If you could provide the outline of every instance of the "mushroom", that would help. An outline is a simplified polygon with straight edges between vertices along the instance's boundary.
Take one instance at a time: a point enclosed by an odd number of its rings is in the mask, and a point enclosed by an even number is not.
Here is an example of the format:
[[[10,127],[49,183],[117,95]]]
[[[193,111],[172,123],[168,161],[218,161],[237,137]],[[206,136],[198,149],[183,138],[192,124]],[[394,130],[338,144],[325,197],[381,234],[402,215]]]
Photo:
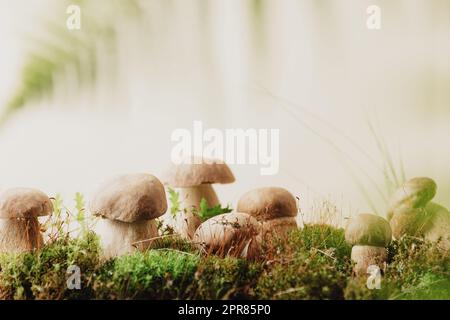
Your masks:
[[[428,224],[426,229],[424,233],[424,238],[429,241],[436,242],[443,249],[449,251],[450,249],[450,212],[444,207],[435,203],[431,202],[425,208],[426,211],[432,218]]]
[[[267,235],[273,232],[274,233],[280,235],[286,235],[291,231],[297,229],[296,215],[298,211],[295,198],[290,192],[285,189],[276,187],[265,187],[252,190],[246,193],[239,199],[236,211],[248,213],[257,219],[262,225],[263,235]]]
[[[361,214],[351,218],[345,232],[345,238],[348,243],[352,245],[351,259],[355,262],[354,271],[356,275],[363,275],[367,273],[369,266],[376,265],[381,269],[387,261],[387,251],[385,247],[389,245],[392,237],[391,229],[389,224],[384,218],[371,214]]]
[[[151,239],[158,236],[158,231],[155,219],[159,217],[165,213],[167,209],[167,203],[164,188],[161,182],[155,176],[148,174],[131,174],[129,175],[121,175],[109,181],[102,186],[93,198],[91,205],[91,211],[94,216],[100,216],[101,218],[94,227],[95,232],[100,236],[104,257],[109,258],[124,254],[129,253],[137,249],[142,250],[148,249],[152,243]]]
[[[414,178],[406,182],[396,190],[390,200],[387,217],[389,221],[396,212],[403,212],[412,209],[423,209],[431,199],[433,199],[436,193],[437,187],[436,183],[432,179],[425,177],[417,177],[419,178]]]
[[[193,236],[194,243],[196,243],[208,253],[213,253],[222,257],[227,256],[242,257],[252,259],[256,257],[259,249],[260,239],[258,236],[260,227],[258,221],[251,216],[245,213],[235,212],[215,216],[207,220],[200,225]]]
[[[26,188],[15,188],[4,191],[0,195],[0,252],[23,252],[41,248],[43,245],[43,238],[40,229],[40,225],[38,219],[39,216],[45,216],[51,214],[53,210],[53,206],[51,201],[47,195],[38,190]]]
[[[430,222],[430,216],[425,208],[402,208],[401,210],[397,210],[392,216],[389,222],[391,227],[392,232],[395,239],[400,239],[404,235],[418,236],[423,235],[424,231],[428,226]]]
[[[436,194],[437,186],[432,179],[424,177],[420,177],[411,179],[402,185],[393,195],[390,201],[387,217],[390,223],[394,238],[399,239],[402,235],[422,236],[432,222],[433,216],[426,208],[428,204]]]
[[[165,223],[171,227],[184,238],[191,239],[197,228],[201,223],[201,219],[196,213],[203,198],[210,208],[219,204],[219,200],[211,184],[218,183],[224,184],[234,182],[235,178],[229,167],[224,162],[215,159],[195,158],[190,162],[171,166],[167,171],[164,178],[164,183],[169,186],[174,188],[179,194],[181,211],[174,216],[168,214],[163,217]]]

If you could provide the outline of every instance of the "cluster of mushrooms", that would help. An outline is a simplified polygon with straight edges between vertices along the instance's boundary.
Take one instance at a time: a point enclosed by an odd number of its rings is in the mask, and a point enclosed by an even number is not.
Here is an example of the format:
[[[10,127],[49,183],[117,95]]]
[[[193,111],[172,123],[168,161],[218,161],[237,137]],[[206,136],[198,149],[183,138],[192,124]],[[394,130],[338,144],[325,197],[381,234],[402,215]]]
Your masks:
[[[388,254],[386,248],[393,238],[398,239],[407,236],[421,238],[434,243],[446,253],[450,250],[450,213],[445,207],[430,201],[435,197],[437,190],[437,185],[431,178],[419,177],[407,181],[395,191],[390,201],[386,219],[372,214],[361,214],[355,217],[351,218],[346,228],[345,237],[347,242],[352,245],[351,259],[355,262],[354,270],[357,275],[366,274],[369,266],[375,265],[383,270],[386,266]]]
[[[135,250],[145,250],[151,248],[155,239],[160,238],[158,224],[169,226],[180,236],[194,243],[204,252],[224,256],[232,256],[250,259],[257,258],[261,253],[261,243],[271,235],[284,236],[297,228],[296,216],[298,211],[296,199],[288,190],[276,187],[257,188],[246,193],[238,200],[236,211],[215,216],[203,222],[197,213],[204,198],[210,208],[220,203],[211,184],[235,182],[235,178],[229,167],[222,161],[209,159],[198,160],[190,164],[173,165],[165,174],[162,182],[152,174],[135,174],[123,175],[106,182],[95,194],[90,203],[90,212],[99,218],[93,230],[99,235],[105,259],[129,253]],[[351,218],[346,228],[345,239],[352,246],[351,259],[355,263],[354,270],[356,275],[366,274],[369,266],[374,265],[384,268],[387,262],[387,247],[393,238],[397,239],[405,235],[420,236],[437,243],[446,250],[450,250],[450,214],[447,209],[431,201],[436,193],[436,183],[428,178],[413,178],[399,188],[392,197],[386,219],[373,214],[361,214]],[[38,217],[53,214],[52,200],[42,192],[34,189],[10,189],[0,194],[0,252],[20,252],[40,249],[44,244]],[[165,185],[178,191],[181,206],[174,216],[168,210]]]
[[[387,215],[392,231],[393,237],[398,239],[405,235],[420,237],[432,242],[436,242],[443,250],[450,250],[450,213],[448,209],[436,203],[431,201],[435,196],[437,191],[437,185],[432,179],[424,177],[419,178],[414,178],[408,181],[398,189],[392,197]]]

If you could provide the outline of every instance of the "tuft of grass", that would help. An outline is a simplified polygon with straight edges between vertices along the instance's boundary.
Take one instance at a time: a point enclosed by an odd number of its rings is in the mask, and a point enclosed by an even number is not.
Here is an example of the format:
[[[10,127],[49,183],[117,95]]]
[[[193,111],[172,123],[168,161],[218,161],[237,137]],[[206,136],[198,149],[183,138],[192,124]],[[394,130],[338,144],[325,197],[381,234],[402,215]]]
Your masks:
[[[301,230],[291,232],[287,239],[274,238],[272,243],[266,244],[262,252],[266,252],[264,273],[259,279],[256,291],[258,297],[266,299],[343,299],[347,278],[351,272],[351,265],[349,261],[351,247],[345,242],[343,230],[322,224],[307,225]]]

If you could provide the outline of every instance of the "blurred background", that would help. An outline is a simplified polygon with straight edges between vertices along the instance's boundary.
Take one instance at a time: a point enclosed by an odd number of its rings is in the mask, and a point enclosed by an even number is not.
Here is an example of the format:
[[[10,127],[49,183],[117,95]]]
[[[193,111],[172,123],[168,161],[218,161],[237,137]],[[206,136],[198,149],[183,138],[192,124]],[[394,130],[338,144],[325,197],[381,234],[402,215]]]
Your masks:
[[[222,202],[235,205],[240,195],[252,188],[273,185],[285,187],[299,197],[302,211],[314,219],[324,207],[345,216],[364,211],[384,214],[386,201],[393,188],[407,177],[430,176],[438,182],[438,201],[450,207],[450,2],[446,0],[367,0],[352,1],[312,0],[117,0],[64,1],[57,0],[0,0],[0,109],[2,113],[0,129],[0,189],[18,186],[36,187],[52,195],[59,193],[70,203],[76,191],[89,195],[102,180],[119,173],[144,172],[160,175],[170,162],[171,132],[179,127],[192,130],[193,120],[201,120],[206,128],[280,128],[280,172],[275,176],[262,176],[256,165],[233,165],[236,183],[216,187]],[[66,9],[72,3],[81,7],[81,30],[68,30]],[[381,8],[381,30],[369,30],[366,25],[370,4]]]

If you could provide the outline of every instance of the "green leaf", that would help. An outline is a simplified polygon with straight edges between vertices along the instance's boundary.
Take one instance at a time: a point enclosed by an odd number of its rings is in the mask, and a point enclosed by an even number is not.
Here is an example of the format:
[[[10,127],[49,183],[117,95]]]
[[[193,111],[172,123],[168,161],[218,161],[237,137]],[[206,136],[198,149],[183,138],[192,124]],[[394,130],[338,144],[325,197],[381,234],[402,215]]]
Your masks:
[[[220,204],[212,207],[209,207],[206,199],[202,198],[199,205],[199,210],[195,213],[202,219],[200,220],[205,221],[213,217],[221,214],[233,212],[232,211],[228,204],[224,209]]]
[[[169,195],[169,199],[171,206],[171,213],[173,217],[174,219],[180,210],[180,208],[179,193],[173,189],[169,187],[168,190]]]

